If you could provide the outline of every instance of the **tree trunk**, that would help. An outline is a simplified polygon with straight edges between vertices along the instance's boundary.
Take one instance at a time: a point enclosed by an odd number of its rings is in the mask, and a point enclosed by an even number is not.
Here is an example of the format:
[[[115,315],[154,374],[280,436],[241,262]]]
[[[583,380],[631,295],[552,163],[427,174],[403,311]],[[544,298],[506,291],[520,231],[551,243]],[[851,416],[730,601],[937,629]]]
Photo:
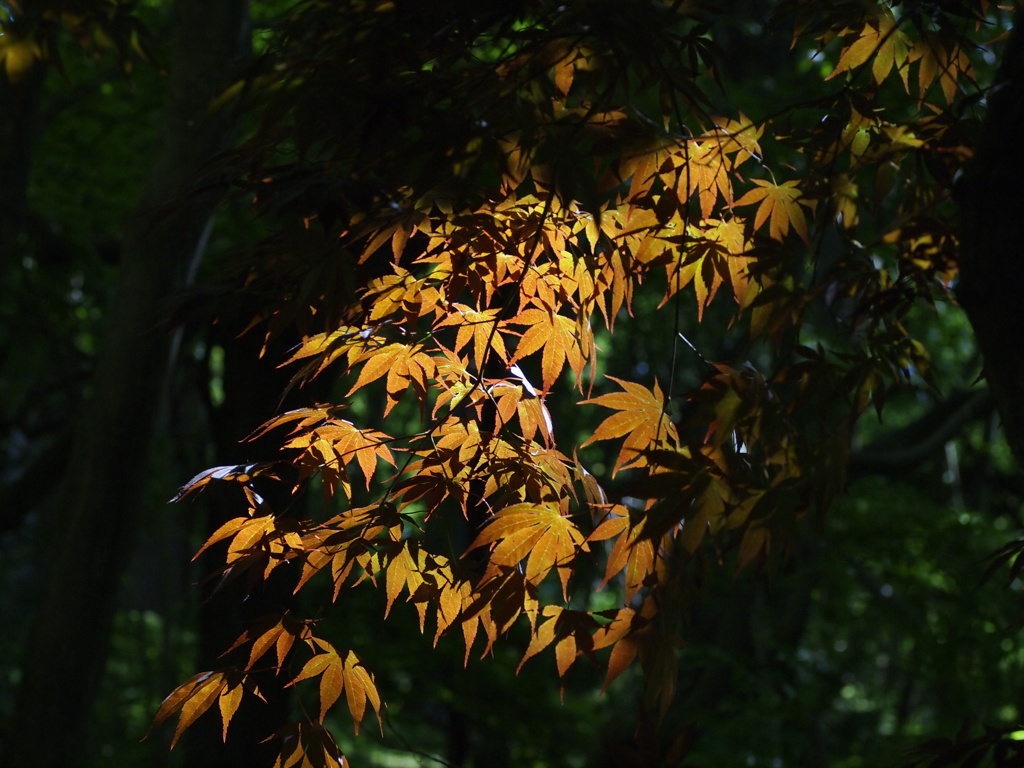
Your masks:
[[[0,257],[9,258],[21,249],[16,248],[17,236],[23,229],[28,212],[26,194],[34,141],[36,135],[39,104],[47,69],[42,63],[38,64],[18,82],[11,83],[0,71]]]
[[[1024,347],[1020,342],[1019,324],[1024,300],[1024,152],[1019,130],[1024,123],[1024,36],[1014,33],[988,98],[988,111],[974,159],[958,192],[962,205],[963,221],[960,278],[957,295],[975,331],[984,360],[985,374],[1001,416],[1005,434],[1019,463],[1024,464]]]
[[[177,0],[168,96],[163,120],[165,136],[151,167],[137,215],[128,223],[116,296],[107,311],[106,326],[87,405],[78,421],[69,464],[44,558],[49,567],[24,655],[12,731],[0,762],[13,767],[73,768],[86,762],[88,723],[98,684],[105,668],[111,626],[121,574],[129,559],[141,512],[137,506],[147,469],[147,454],[166,366],[168,345],[158,330],[158,307],[178,283],[195,248],[214,201],[184,198],[203,163],[224,145],[227,129],[223,116],[209,117],[206,108],[248,51],[247,0]]]

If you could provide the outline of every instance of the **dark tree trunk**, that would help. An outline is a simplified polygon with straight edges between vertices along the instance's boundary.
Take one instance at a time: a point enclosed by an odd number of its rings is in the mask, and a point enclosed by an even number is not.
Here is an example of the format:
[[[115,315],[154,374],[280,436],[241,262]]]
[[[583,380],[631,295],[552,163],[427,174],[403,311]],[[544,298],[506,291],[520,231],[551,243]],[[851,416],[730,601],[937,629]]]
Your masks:
[[[1005,434],[1019,463],[1024,464],[1024,346],[1020,342],[1021,310],[1024,306],[1024,150],[1020,130],[1024,123],[1024,37],[1014,33],[988,98],[988,111],[976,153],[958,195],[961,201],[963,216],[962,249],[958,297],[975,331],[984,360],[985,374],[1001,416]]]
[[[0,71],[0,258],[9,258],[19,250],[15,247],[18,233],[23,231],[28,212],[26,195],[34,141],[37,131],[39,104],[47,68],[40,62],[18,82],[11,83]]]
[[[87,760],[87,735],[91,709],[106,662],[110,631],[121,574],[128,562],[141,514],[138,504],[147,469],[147,456],[168,356],[166,338],[157,330],[159,305],[174,289],[195,249],[214,201],[185,198],[202,164],[224,145],[227,129],[223,116],[210,118],[207,106],[248,51],[247,0],[177,0],[169,90],[163,121],[164,135],[142,195],[139,211],[127,228],[116,295],[107,312],[105,334],[97,359],[90,397],[78,421],[67,472],[45,554],[48,569],[22,663],[13,727],[0,759],[3,766],[74,768]]]

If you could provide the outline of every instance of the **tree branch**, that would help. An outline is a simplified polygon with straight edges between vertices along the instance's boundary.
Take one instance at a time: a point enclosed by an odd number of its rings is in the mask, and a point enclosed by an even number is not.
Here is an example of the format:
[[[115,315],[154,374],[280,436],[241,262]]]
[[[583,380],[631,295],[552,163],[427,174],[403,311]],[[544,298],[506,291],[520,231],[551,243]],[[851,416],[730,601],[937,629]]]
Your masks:
[[[960,392],[941,402],[915,422],[874,441],[864,448],[854,452],[850,459],[849,474],[851,478],[873,474],[891,474],[915,467],[922,461],[942,451],[945,444],[960,433],[966,424],[988,414],[995,404],[988,388]]]

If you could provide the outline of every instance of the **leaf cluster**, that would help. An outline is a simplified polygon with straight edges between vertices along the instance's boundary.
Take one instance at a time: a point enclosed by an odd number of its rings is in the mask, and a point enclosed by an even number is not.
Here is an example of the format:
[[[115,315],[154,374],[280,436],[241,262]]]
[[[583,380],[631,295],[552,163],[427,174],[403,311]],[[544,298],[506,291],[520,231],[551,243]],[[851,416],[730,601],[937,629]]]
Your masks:
[[[843,486],[850,438],[860,414],[912,380],[930,381],[930,353],[906,331],[909,308],[945,300],[956,271],[955,223],[945,212],[952,179],[971,150],[963,142],[973,116],[949,107],[974,87],[972,42],[989,3],[943,3],[926,22],[921,4],[780,2],[773,23],[788,29],[795,55],[831,57],[822,96],[758,116],[716,107],[715,8],[692,2],[470,4],[338,3],[309,0],[298,5],[250,79],[226,95],[259,110],[260,128],[222,167],[258,215],[280,227],[246,266],[245,284],[266,301],[254,323],[270,336],[294,326],[303,334],[289,361],[296,386],[325,375],[345,383],[344,397],[279,415],[256,433],[280,436],[280,455],[264,465],[213,468],[194,477],[179,498],[215,481],[239,485],[248,509],[212,535],[202,549],[225,545],[223,578],[263,579],[284,563],[300,571],[297,592],[314,578],[328,580],[338,601],[345,586],[382,585],[386,615],[403,595],[438,639],[459,630],[468,659],[479,637],[486,656],[520,618],[531,632],[522,663],[552,647],[560,679],[583,657],[606,667],[605,688],[637,660],[646,678],[645,706],[664,715],[674,698],[678,651],[687,643],[683,617],[701,594],[706,568],[776,571],[796,545],[798,525],[823,513]],[[286,734],[280,765],[317,764],[340,753],[322,726],[343,692],[357,730],[368,701],[380,719],[381,696],[359,657],[314,634],[315,624],[286,615],[238,640],[253,649],[245,669],[197,676],[170,695],[156,721],[180,711],[178,734],[217,701],[227,728],[251,667],[274,647],[278,675],[300,647],[311,653],[289,685],[317,681],[319,708]],[[707,362],[698,386],[679,392],[672,359],[668,381],[599,377],[599,335],[630,321],[640,291],[655,295],[668,333],[684,340],[681,323],[718,318],[768,355]],[[296,497],[318,483],[325,514],[301,520],[263,500],[249,482],[281,464],[297,467]],[[588,439],[569,446],[550,406],[568,399],[597,417]],[[618,607],[593,611],[572,578],[595,562]],[[346,403],[359,394],[383,403],[378,423],[346,418]],[[610,477],[598,477],[580,457],[610,442]],[[433,531],[470,530],[466,546]]]

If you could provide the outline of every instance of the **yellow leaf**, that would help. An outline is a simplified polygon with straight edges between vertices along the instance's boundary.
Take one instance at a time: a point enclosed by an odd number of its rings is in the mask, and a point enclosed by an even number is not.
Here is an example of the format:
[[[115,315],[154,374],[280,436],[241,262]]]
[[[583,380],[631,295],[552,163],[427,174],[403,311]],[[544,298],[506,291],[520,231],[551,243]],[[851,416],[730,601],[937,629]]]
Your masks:
[[[910,62],[918,61],[918,74],[919,96],[922,100],[937,79],[947,103],[952,104],[961,78],[973,82],[973,75],[970,59],[962,46],[954,42],[949,44],[940,34],[925,31],[910,53]]]
[[[418,548],[413,549],[414,544],[408,543],[400,547],[396,555],[388,561],[386,575],[386,592],[387,602],[385,610],[385,618],[389,614],[394,603],[403,588],[407,589],[410,596],[414,594],[424,582],[422,571],[426,564],[426,554]],[[425,606],[417,606],[423,609],[420,612],[420,624],[422,632],[424,619]]]
[[[719,138],[714,137],[701,140],[695,139],[688,142],[671,157],[677,179],[675,186],[680,203],[684,203],[695,194],[699,197],[702,218],[710,218],[719,197],[723,198],[728,205],[732,203],[732,188],[730,174],[737,164],[736,160],[727,157],[726,149],[736,143],[729,139],[724,142]]]
[[[720,151],[727,154],[736,153],[732,167],[736,167],[751,157],[760,158],[762,152],[758,142],[764,132],[764,125],[757,126],[741,113],[738,120],[715,118],[717,129],[712,135],[720,138]]]
[[[222,718],[222,740],[226,742],[226,737],[229,725],[231,720],[238,709],[243,693],[243,686],[239,683],[230,688],[226,688],[221,691],[218,703]]]
[[[285,443],[285,449],[298,449],[306,451],[297,461],[309,465],[310,472],[321,470],[328,498],[333,493],[334,485],[340,478],[340,470],[354,461],[359,465],[366,482],[367,489],[376,470],[378,458],[395,467],[393,454],[387,444],[392,439],[383,432],[371,429],[360,429],[349,421],[340,419],[329,419],[310,432],[298,435]]]
[[[612,652],[608,662],[608,669],[602,692],[628,667],[637,656],[639,644],[632,634],[644,627],[648,619],[627,606],[619,609],[610,624],[600,628],[593,634],[593,647],[595,651],[612,645]]]
[[[275,621],[271,620],[254,629],[248,630],[234,643],[232,649],[246,642],[252,641],[249,659],[245,667],[249,671],[255,664],[271,647],[275,647],[277,659],[276,667],[279,672],[285,658],[297,638],[303,638],[307,636],[309,631],[305,624],[292,616],[290,612],[286,611]]]
[[[181,735],[194,721],[211,707],[227,684],[224,672],[211,672],[198,673],[167,696],[158,709],[150,729],[157,726],[175,712],[180,710],[179,720],[171,744],[172,749]]]
[[[344,671],[344,685],[348,704],[353,720],[355,733],[358,734],[359,726],[364,716],[367,699],[374,710],[378,720],[378,724],[382,729],[382,722],[380,714],[381,701],[372,676],[353,651],[349,651],[345,660]]]
[[[297,765],[301,768],[324,768],[328,766],[347,767],[349,764],[328,731],[317,723],[302,722],[288,725],[274,735],[282,740],[282,748],[272,768],[292,768]]]
[[[340,696],[344,685],[344,674],[341,663],[336,654],[332,654],[330,662],[321,675],[319,688],[320,700],[320,714],[319,719],[322,724],[326,716],[326,713],[336,702]],[[359,719],[362,717],[361,712]]]
[[[803,193],[798,187],[799,182],[795,180],[783,182],[780,186],[766,180],[754,179],[757,188],[750,190],[735,203],[736,207],[760,203],[755,216],[754,228],[759,230],[769,220],[769,233],[772,238],[781,241],[786,237],[791,226],[805,242],[809,242],[809,236],[807,222],[801,205],[811,207],[811,203],[803,199]]]
[[[458,330],[454,352],[458,354],[472,339],[475,360],[477,370],[483,370],[492,349],[503,361],[508,362],[508,355],[503,336],[495,327],[498,322],[499,310],[493,309],[480,312],[461,304],[453,304],[448,313],[434,328],[456,325]]]
[[[550,605],[543,608],[543,615],[549,617],[548,621],[543,622],[534,635],[517,667],[517,673],[527,661],[548,646],[554,639],[557,620],[564,609],[559,606]]]
[[[625,390],[582,401],[581,404],[595,404],[614,409],[620,412],[608,417],[580,447],[585,446],[595,441],[626,437],[613,470],[613,475],[623,468],[645,466],[647,462],[640,453],[646,449],[662,445],[667,441],[678,442],[678,436],[675,427],[664,413],[664,397],[656,380],[653,391],[639,384],[607,376]]]
[[[389,373],[396,363],[408,350],[408,345],[393,343],[379,349],[370,350],[362,355],[360,359],[364,363],[356,382],[348,392],[349,396],[362,387]]]
[[[488,579],[526,559],[525,577],[530,583],[537,584],[555,567],[566,569],[575,557],[577,549],[585,547],[583,535],[569,518],[563,516],[557,505],[522,503],[501,509],[470,546],[469,550],[497,542],[491,556],[484,579]]]
[[[898,27],[891,11],[887,8],[881,7],[876,18],[868,21],[857,34],[846,37],[846,43],[835,68],[826,78],[826,80],[863,65],[870,61],[872,78],[876,84],[881,84],[895,65],[905,89],[909,92],[908,76],[910,40]]]
[[[542,349],[542,367],[543,385],[546,390],[550,390],[567,361],[578,379],[581,375],[586,361],[582,353],[578,335],[581,331],[574,320],[550,311],[534,308],[527,308],[520,313],[511,322],[517,325],[529,325],[518,345],[512,362],[516,362]]]
[[[344,690],[356,733],[365,714],[365,706],[368,699],[373,707],[380,722],[380,699],[371,675],[365,668],[354,652],[349,651],[343,661],[330,643],[320,639],[314,639],[315,645],[326,652],[315,655],[306,663],[301,671],[288,685],[293,685],[300,681],[320,676],[319,690],[320,706],[319,721],[323,723],[327,712],[337,701]]]
[[[610,517],[593,534],[609,538],[616,537],[607,559],[605,574],[600,589],[621,572],[624,572],[626,600],[630,600],[643,585],[649,574],[654,573],[655,563],[655,545],[649,538],[640,538],[644,528],[642,524],[633,525],[627,516],[629,511],[619,506],[618,511],[624,516],[618,517]]]

